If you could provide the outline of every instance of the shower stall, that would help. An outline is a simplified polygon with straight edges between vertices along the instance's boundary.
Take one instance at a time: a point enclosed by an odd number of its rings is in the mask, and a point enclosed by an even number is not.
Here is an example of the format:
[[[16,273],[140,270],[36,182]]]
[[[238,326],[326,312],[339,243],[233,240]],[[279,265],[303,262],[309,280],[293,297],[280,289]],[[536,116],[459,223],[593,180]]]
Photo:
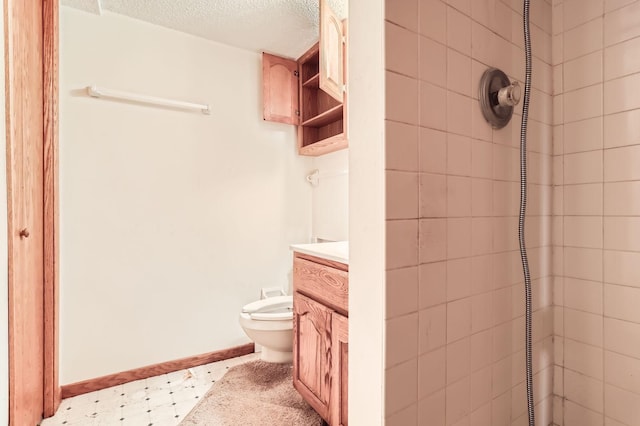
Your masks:
[[[385,424],[490,426],[534,424],[566,426],[640,426],[640,0],[531,0],[395,0],[386,0],[385,10],[386,280]],[[521,102],[513,107],[513,118],[502,127],[489,124],[482,110],[483,98],[479,85],[486,70],[496,68],[527,91],[526,76],[531,75],[529,110]],[[531,283],[526,285],[520,248],[526,236]],[[527,330],[531,330],[531,383],[527,379]],[[525,222],[520,212],[523,190],[528,190]],[[526,127],[526,148],[521,157],[522,129]],[[531,296],[531,319],[526,316],[528,288]],[[530,40],[524,36],[528,11]],[[527,40],[531,45],[531,62],[527,60]],[[528,171],[521,177],[521,163]]]

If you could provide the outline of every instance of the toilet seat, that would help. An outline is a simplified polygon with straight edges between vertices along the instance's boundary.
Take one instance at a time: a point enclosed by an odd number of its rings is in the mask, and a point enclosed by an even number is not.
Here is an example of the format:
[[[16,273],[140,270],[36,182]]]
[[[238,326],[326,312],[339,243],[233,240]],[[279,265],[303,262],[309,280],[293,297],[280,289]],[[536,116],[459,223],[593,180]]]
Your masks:
[[[278,296],[264,299],[254,302],[248,304],[243,307],[242,313],[248,315],[250,319],[258,321],[284,321],[293,319],[293,300],[292,296]]]

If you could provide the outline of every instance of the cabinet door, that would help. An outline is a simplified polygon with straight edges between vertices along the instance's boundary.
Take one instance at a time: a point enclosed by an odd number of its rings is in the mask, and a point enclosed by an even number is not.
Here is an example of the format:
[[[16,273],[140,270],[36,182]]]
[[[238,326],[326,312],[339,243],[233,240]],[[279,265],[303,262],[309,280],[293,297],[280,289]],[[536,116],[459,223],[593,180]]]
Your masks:
[[[327,0],[320,0],[320,51],[319,53],[320,65],[319,75],[320,79],[319,84],[321,89],[340,102],[343,102],[344,80],[344,52],[343,48],[344,40],[344,31],[342,23],[329,6]]]
[[[296,292],[294,297],[293,382],[294,386],[303,397],[326,421],[330,421],[329,402],[331,398],[331,372],[332,340],[331,331],[332,311],[321,304]]]
[[[348,426],[348,319],[340,314],[333,312],[332,317],[332,393],[330,406],[331,414],[331,425],[336,426]]]
[[[299,121],[297,113],[298,109],[298,66],[296,61],[264,53],[262,54],[263,68],[263,119],[265,120],[297,125]]]

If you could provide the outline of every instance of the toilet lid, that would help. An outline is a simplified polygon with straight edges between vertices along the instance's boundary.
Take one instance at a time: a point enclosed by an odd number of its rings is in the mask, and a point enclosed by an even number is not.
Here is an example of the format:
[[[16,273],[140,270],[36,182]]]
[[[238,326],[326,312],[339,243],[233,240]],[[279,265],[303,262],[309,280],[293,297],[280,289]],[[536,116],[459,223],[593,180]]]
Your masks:
[[[242,312],[248,314],[252,320],[288,320],[293,318],[293,300],[292,296],[278,296],[260,300],[246,305],[243,308]]]

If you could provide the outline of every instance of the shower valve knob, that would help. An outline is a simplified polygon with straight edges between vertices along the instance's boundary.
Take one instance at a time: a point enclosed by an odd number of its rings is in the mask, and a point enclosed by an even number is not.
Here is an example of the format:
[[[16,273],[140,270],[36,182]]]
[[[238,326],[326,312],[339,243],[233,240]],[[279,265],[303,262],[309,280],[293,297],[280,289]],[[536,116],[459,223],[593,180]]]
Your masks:
[[[518,104],[521,98],[521,88],[518,82],[514,80],[514,82],[507,86],[499,90],[498,95],[498,101],[501,106],[514,106]]]

